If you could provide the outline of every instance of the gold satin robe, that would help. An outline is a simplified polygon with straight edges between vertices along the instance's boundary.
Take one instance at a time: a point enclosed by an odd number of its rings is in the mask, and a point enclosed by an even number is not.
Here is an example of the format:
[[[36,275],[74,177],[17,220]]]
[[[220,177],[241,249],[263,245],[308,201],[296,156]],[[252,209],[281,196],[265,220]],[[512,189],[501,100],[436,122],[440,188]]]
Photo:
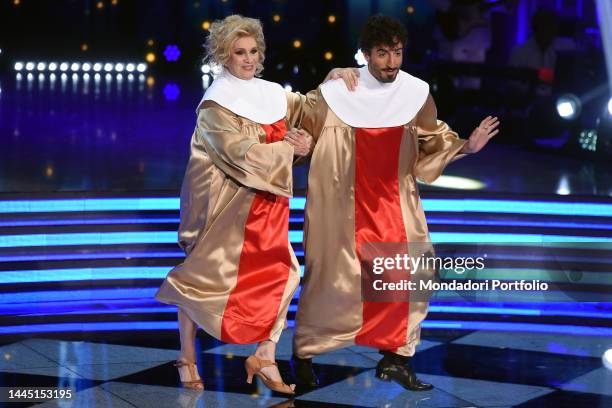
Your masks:
[[[181,191],[181,220],[179,230],[179,244],[186,254],[184,262],[171,270],[156,295],[156,299],[164,303],[178,305],[199,326],[213,336],[226,342],[248,344],[270,339],[277,342],[286,323],[287,310],[299,282],[300,268],[288,239],[288,197],[292,196],[293,147],[282,140],[284,129],[292,128],[302,120],[302,100],[295,94],[287,93],[288,109],[284,119],[272,125],[261,125],[238,115],[212,101],[205,101],[198,108],[198,121],[191,140],[190,156]],[[270,131],[276,135],[275,141],[270,143]]]
[[[422,129],[416,125],[416,117],[404,126],[393,129],[355,129],[340,120],[329,107],[318,90],[309,93],[305,98],[307,113],[301,125],[315,137],[316,143],[311,157],[304,228],[305,270],[296,319],[294,352],[298,357],[305,358],[356,344],[393,351],[401,355],[412,356],[420,339],[420,324],[427,314],[428,302],[404,302],[405,308],[397,302],[376,305],[367,313],[361,297],[361,269],[356,242],[356,226],[359,222],[356,211],[356,194],[370,195],[371,204],[369,209],[358,203],[360,211],[371,211],[369,221],[375,229],[379,218],[384,218],[386,214],[379,209],[385,205],[377,195],[388,187],[378,179],[372,179],[370,185],[360,187],[360,177],[368,178],[368,167],[386,177],[391,174],[396,185],[395,194],[397,215],[391,224],[396,228],[397,236],[388,234],[385,227],[377,229],[387,237],[384,242],[399,242],[399,235],[403,236],[402,242],[430,242],[425,216],[421,203],[416,178],[430,183],[440,176],[447,164],[462,155],[458,154],[465,142],[443,122],[435,120],[435,104],[433,122],[438,126],[432,130]],[[387,136],[395,139],[397,143],[389,148],[385,157],[370,157],[370,161],[358,160],[360,154],[366,156],[377,149],[380,141],[390,140]],[[362,330],[366,326],[366,319],[377,328],[365,336]],[[360,138],[368,142],[358,152]],[[383,309],[387,306],[396,309],[388,314]],[[376,132],[388,132],[382,138]],[[400,326],[399,320],[404,319],[404,325]],[[392,332],[401,330],[400,336]],[[395,340],[388,340],[393,335]]]

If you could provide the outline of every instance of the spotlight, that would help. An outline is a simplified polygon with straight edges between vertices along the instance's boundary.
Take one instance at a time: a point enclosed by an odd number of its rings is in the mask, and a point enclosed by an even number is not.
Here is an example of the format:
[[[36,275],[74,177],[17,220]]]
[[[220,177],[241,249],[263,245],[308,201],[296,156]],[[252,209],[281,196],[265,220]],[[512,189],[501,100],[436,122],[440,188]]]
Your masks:
[[[25,68],[27,71],[31,71],[35,68],[35,64],[32,62],[28,62],[27,64],[26,62]]]
[[[144,63],[139,63],[136,68],[138,72],[142,73],[146,71],[147,67],[148,66]]]
[[[109,63],[106,63],[104,66],[104,71],[107,72],[112,72],[113,68],[113,64]]]
[[[130,73],[135,71],[135,65],[132,63],[128,63],[126,66],[126,71]]]
[[[596,151],[598,135],[596,129],[592,129],[588,130],[582,130],[579,135],[578,140],[580,146],[583,150],[590,151]]]
[[[211,68],[209,64],[203,64],[201,67],[201,69],[202,73],[207,74],[211,72]]]
[[[164,51],[164,53],[163,53],[165,57],[168,62],[173,62],[177,61],[181,54],[181,52],[178,46],[176,45],[168,45]]]
[[[602,360],[603,364],[608,370],[612,370],[612,349],[607,349],[602,356]]]
[[[76,73],[73,73],[72,75],[72,79],[74,82],[78,81],[79,77],[80,76]]]
[[[291,84],[287,83],[284,85],[284,89],[289,92],[292,92],[293,88],[292,88]]]
[[[75,72],[79,71],[80,67],[80,64],[75,62],[76,63],[72,63],[70,69],[71,67],[71,71]]]
[[[21,62],[17,62],[14,64],[14,68],[16,71],[20,71],[24,69],[24,64]]]
[[[82,67],[80,68],[85,72],[89,72],[91,69],[91,64],[89,63],[83,63]]]
[[[64,63],[61,63],[59,67],[60,71],[65,72],[67,71],[69,67],[68,63],[62,62]]]
[[[180,94],[180,89],[177,84],[173,83],[169,83],[164,87],[163,92],[166,99],[167,100],[176,100]]]
[[[367,62],[361,50],[359,49],[354,56],[354,58],[356,62],[359,66],[363,66],[367,65]]]
[[[581,110],[581,102],[575,95],[571,94],[566,94],[558,97],[556,104],[557,112],[561,118],[568,120],[576,119],[579,115]]]
[[[609,100],[607,106],[608,112],[612,117],[612,96]]]
[[[124,64],[120,63],[116,63],[114,68],[116,72],[123,72],[125,68]]]
[[[102,64],[100,63],[95,63],[93,66],[93,70],[96,72],[100,72],[102,69]]]
[[[39,62],[36,67],[38,71],[44,71],[46,68],[47,67],[45,63],[43,62]]]
[[[52,71],[56,71],[58,67],[57,63],[53,62],[50,62],[48,66],[48,70],[54,72]]]

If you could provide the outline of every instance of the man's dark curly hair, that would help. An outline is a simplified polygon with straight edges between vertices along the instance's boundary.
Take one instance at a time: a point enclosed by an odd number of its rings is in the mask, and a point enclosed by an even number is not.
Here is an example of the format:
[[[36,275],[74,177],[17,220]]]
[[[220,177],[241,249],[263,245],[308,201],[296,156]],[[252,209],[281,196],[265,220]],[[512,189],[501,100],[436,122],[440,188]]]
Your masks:
[[[393,17],[380,15],[370,16],[363,29],[360,38],[359,46],[362,51],[369,53],[373,47],[384,45],[385,46],[393,46],[400,43],[405,47],[408,35],[406,29],[402,23],[397,19]]]

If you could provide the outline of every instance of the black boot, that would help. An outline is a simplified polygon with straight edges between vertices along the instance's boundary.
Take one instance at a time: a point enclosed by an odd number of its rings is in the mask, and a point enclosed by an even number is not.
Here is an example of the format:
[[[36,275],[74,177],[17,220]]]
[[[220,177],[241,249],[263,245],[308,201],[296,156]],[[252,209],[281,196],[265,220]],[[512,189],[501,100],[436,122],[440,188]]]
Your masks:
[[[290,362],[293,374],[298,386],[313,388],[318,387],[319,381],[313,369],[312,362],[312,358],[304,359],[300,358],[293,354]]]
[[[381,352],[384,356],[379,362],[376,368],[376,377],[385,381],[390,381],[392,380],[409,390],[414,391],[427,391],[433,389],[432,385],[421,382],[416,376],[409,364],[410,357],[403,356],[387,351]]]

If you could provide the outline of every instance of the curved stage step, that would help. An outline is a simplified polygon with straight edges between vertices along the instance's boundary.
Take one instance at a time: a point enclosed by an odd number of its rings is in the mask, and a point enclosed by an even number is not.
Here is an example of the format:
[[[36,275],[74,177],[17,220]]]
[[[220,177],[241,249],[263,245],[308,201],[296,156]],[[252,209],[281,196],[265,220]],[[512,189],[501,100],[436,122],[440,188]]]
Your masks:
[[[58,194],[46,197],[2,196],[0,201],[0,314],[5,323],[0,334],[10,334],[63,331],[82,325],[93,330],[111,330],[130,322],[134,328],[173,329],[176,308],[155,302],[153,295],[168,271],[183,260],[183,254],[176,244],[179,219],[177,197],[169,195],[138,197],[126,195],[77,197],[73,194]],[[467,256],[477,248],[487,248],[487,270],[477,276],[466,276],[473,280],[494,279],[514,279],[537,280],[549,283],[558,296],[534,301],[528,293],[494,302],[477,298],[439,299],[432,302],[425,328],[472,330],[550,331],[563,333],[608,334],[612,316],[612,200],[590,197],[536,196],[496,196],[477,194],[460,197],[452,193],[424,192],[423,204],[438,255]],[[301,266],[304,261],[304,252],[301,244],[305,198],[297,197],[291,200],[290,239]],[[290,307],[289,322],[292,326],[299,295],[299,290]]]

